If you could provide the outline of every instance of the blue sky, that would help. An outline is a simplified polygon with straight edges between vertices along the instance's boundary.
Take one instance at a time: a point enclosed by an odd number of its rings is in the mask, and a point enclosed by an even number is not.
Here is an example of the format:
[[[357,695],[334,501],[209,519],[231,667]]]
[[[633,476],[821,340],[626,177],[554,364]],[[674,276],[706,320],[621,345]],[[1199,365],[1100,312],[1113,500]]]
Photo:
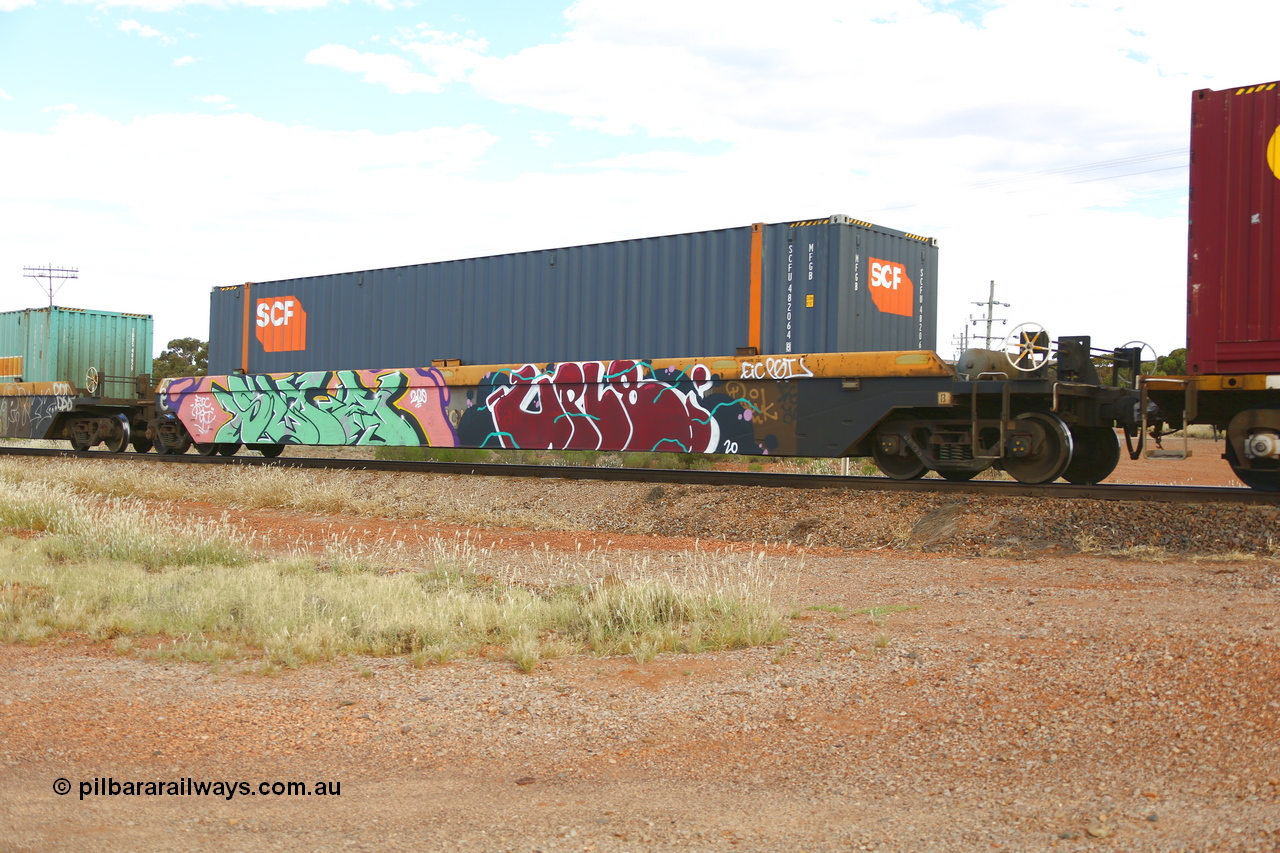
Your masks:
[[[49,262],[81,269],[58,296],[58,304],[156,314],[158,348],[173,336],[207,336],[208,292],[217,285],[842,213],[941,240],[940,350],[946,354],[993,278],[1011,323],[1038,320],[1056,334],[1091,334],[1104,346],[1145,339],[1163,352],[1183,344],[1186,145],[1190,93],[1280,79],[1274,48],[1280,3],[1223,0],[1209,12],[1166,2],[882,0],[878,2],[493,2],[328,2],[324,0],[0,2],[0,310],[39,306],[43,297],[21,268]]]

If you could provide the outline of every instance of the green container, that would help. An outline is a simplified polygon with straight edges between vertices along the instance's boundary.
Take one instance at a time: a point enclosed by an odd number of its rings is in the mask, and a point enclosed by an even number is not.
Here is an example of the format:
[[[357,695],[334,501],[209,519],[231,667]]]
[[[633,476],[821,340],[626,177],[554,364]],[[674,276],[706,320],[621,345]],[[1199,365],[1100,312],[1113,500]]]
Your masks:
[[[148,315],[56,307],[0,313],[0,382],[67,382],[87,393],[87,377],[92,367],[99,379],[99,388],[90,397],[136,398],[135,380],[138,375],[151,373],[153,342],[153,317]]]

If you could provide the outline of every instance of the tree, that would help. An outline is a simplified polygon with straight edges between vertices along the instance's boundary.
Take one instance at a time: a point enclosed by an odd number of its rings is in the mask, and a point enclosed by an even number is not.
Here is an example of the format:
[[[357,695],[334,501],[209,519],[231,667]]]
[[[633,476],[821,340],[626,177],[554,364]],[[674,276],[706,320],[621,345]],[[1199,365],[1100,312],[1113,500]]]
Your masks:
[[[182,338],[169,341],[168,348],[153,360],[152,376],[156,379],[201,375],[207,374],[208,362],[208,343],[194,338]]]
[[[1187,351],[1185,347],[1172,350],[1167,356],[1158,357],[1156,363],[1156,373],[1165,375],[1176,376],[1186,375],[1186,363]]]

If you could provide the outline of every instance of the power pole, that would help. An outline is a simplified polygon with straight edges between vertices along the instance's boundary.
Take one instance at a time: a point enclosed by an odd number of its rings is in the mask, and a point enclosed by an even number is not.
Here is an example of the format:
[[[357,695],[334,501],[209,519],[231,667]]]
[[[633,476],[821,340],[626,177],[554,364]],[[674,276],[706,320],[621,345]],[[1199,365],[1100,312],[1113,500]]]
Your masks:
[[[998,306],[1003,307],[1011,307],[1009,303],[998,302],[994,300],[994,291],[995,283],[993,279],[990,284],[988,301],[984,302],[975,302],[971,304],[981,307],[986,306],[986,315],[985,319],[986,329],[986,349],[991,349],[992,331],[993,323],[997,320],[1003,324],[1007,324],[1007,318],[994,318],[994,308]],[[971,318],[971,324],[975,325],[984,321],[979,318]]]
[[[50,265],[43,267],[24,267],[24,277],[35,279],[39,283],[42,290],[47,293],[49,300],[49,307],[52,308],[54,295],[60,290],[67,280],[78,279],[78,268],[55,268]]]
[[[957,361],[969,348],[969,330],[967,326],[963,326],[960,333],[952,336],[952,344],[956,347]]]

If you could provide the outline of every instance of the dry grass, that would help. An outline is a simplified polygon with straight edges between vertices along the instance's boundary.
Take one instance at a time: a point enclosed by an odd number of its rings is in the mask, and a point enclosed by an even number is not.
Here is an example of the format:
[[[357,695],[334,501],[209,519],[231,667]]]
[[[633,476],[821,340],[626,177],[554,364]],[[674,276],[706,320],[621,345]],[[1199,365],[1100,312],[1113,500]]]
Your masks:
[[[540,514],[493,499],[490,494],[463,484],[447,490],[424,491],[420,482],[408,478],[365,472],[298,470],[267,467],[242,469],[221,467],[166,471],[166,476],[157,478],[154,464],[126,461],[97,465],[58,460],[0,459],[0,484],[40,483],[63,487],[82,494],[169,501],[198,501],[251,509],[275,508],[313,513],[392,518],[430,518],[467,525],[517,526],[537,530],[568,530],[577,528],[551,514]]]
[[[142,638],[164,638],[159,655],[214,664],[243,655],[258,656],[272,667],[293,666],[343,655],[408,655],[417,666],[467,655],[503,654],[525,672],[544,659],[569,654],[628,654],[643,662],[662,652],[696,652],[769,643],[786,634],[782,612],[772,604],[779,572],[760,556],[685,554],[654,561],[587,552],[565,555],[534,551],[513,558],[468,544],[435,542],[426,553],[335,544],[321,557],[298,554],[279,560],[256,555],[215,526],[194,529],[173,527],[131,500],[86,498],[62,483],[11,480],[0,499],[0,525],[43,534],[37,537],[0,539],[0,641],[35,643],[72,631],[113,643],[118,652],[132,653]]]

